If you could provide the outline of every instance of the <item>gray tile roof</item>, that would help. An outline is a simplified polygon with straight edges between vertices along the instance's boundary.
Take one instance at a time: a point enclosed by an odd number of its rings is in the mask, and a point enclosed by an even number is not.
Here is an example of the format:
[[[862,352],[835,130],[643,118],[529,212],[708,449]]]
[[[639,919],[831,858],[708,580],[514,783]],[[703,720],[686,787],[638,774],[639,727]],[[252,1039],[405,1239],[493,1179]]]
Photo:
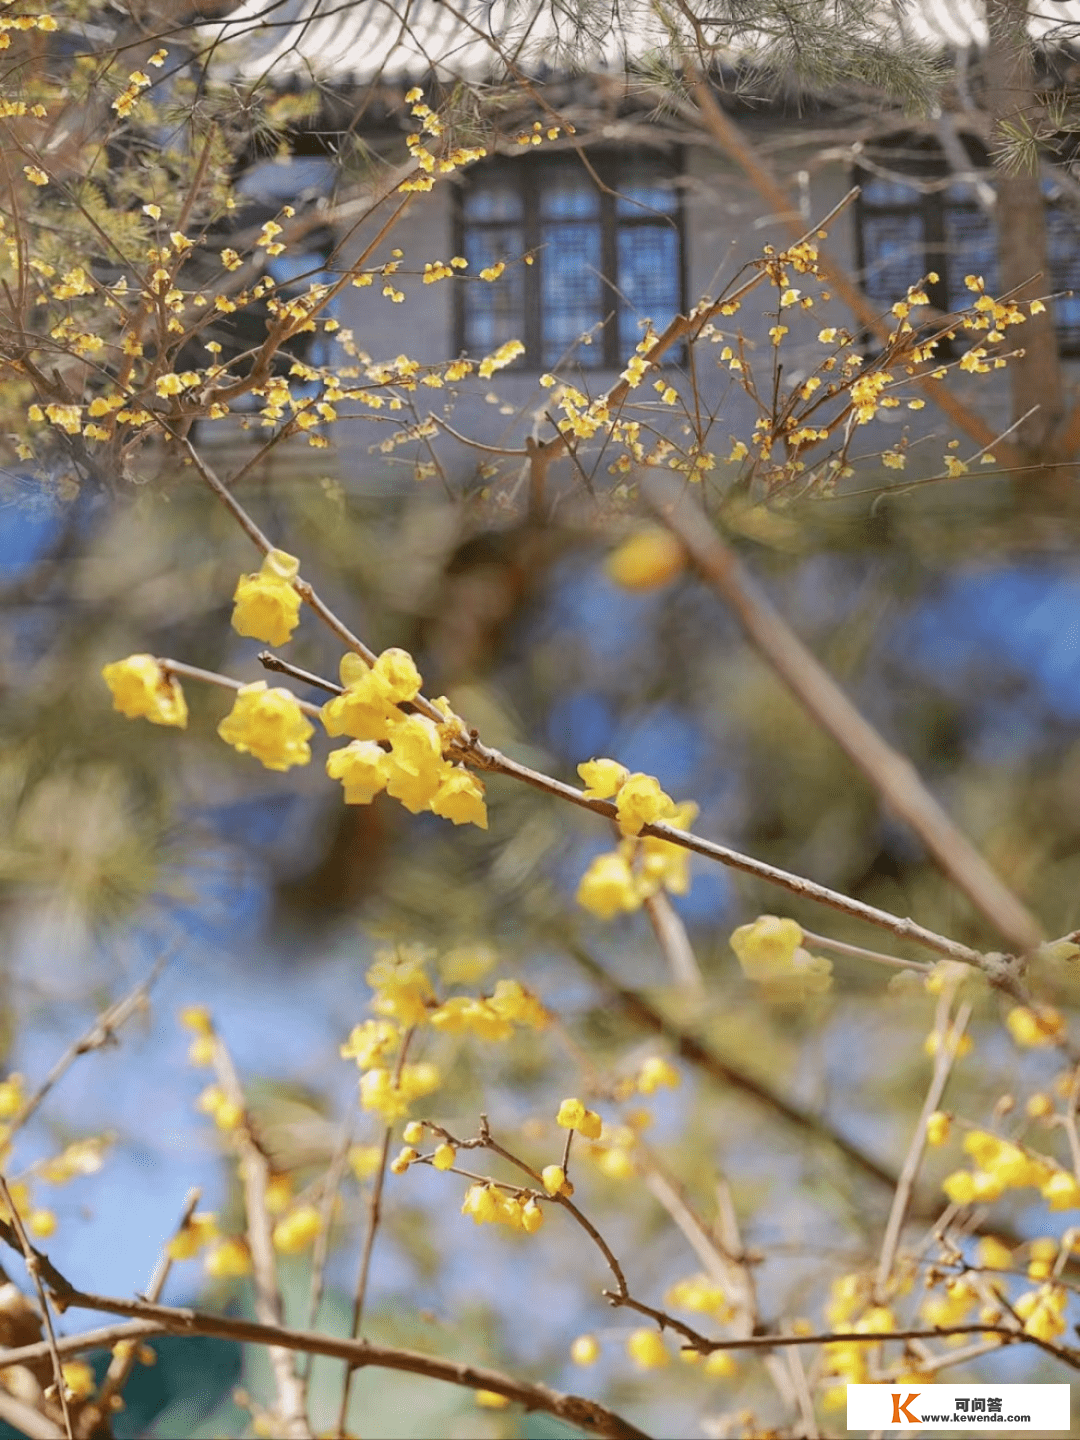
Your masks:
[[[339,0],[242,0],[225,25],[213,27],[211,34],[234,42],[230,48],[237,73],[250,80],[268,71],[276,77],[315,75],[359,82],[415,80],[430,72],[481,78],[498,68],[493,40],[534,72],[539,63],[558,71],[566,66],[574,26],[554,0]],[[947,49],[985,45],[988,30],[982,0],[881,0],[881,33],[891,27],[900,44],[907,40]],[[639,55],[665,40],[649,0],[618,0],[614,25],[611,6],[597,5],[597,22],[578,39],[578,53],[594,71],[621,68],[628,53]],[[1033,38],[1049,42],[1080,37],[1080,0],[1030,0],[1029,30]],[[725,37],[731,58],[752,57],[758,41],[752,33],[734,32]]]

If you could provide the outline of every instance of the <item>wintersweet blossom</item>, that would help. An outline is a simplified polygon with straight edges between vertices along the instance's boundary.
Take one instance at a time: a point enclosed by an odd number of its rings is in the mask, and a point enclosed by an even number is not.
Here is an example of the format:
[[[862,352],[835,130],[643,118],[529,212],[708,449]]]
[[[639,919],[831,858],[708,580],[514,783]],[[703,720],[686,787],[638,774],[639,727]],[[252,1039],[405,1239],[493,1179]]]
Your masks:
[[[157,660],[149,654],[134,654],[104,666],[101,673],[113,696],[114,708],[128,718],[145,718],[154,724],[186,728],[188,717],[187,705],[181,688],[175,677],[165,672]]]
[[[809,954],[802,946],[804,935],[800,926],[792,919],[766,915],[749,924],[737,928],[729,941],[747,978],[775,988],[782,993],[789,989],[798,993],[816,993],[828,989],[831,982],[832,965],[829,961]]]
[[[597,1140],[601,1137],[602,1121],[597,1113],[586,1108],[581,1099],[569,1098],[562,1101],[556,1117],[556,1123],[563,1128],[579,1131],[584,1139]]]
[[[606,560],[605,570],[609,578],[622,588],[634,591],[645,591],[659,588],[669,583],[681,573],[686,561],[686,553],[680,541],[666,528],[659,526],[649,526],[638,530],[622,543]]]
[[[171,1260],[180,1261],[193,1258],[204,1248],[219,1238],[220,1233],[217,1226],[216,1215],[212,1213],[197,1212],[192,1214],[186,1223],[167,1243],[166,1252]]]
[[[346,1043],[339,1048],[342,1058],[354,1058],[359,1069],[363,1070],[387,1061],[396,1050],[400,1039],[400,1030],[391,1020],[375,1020],[369,1019],[353,1028]]]
[[[342,783],[345,804],[370,804],[376,795],[385,789],[389,779],[388,756],[377,742],[368,740],[354,740],[349,744],[330,753],[326,762],[326,774]]]
[[[366,972],[365,980],[374,992],[371,1007],[377,1014],[392,1018],[405,1027],[423,1024],[429,1019],[429,1008],[434,1006],[435,994],[425,968],[427,953],[421,946],[401,945],[394,949],[376,952],[375,961]]]
[[[1015,1312],[1024,1322],[1024,1331],[1039,1340],[1053,1342],[1068,1329],[1065,1314],[1068,1299],[1067,1292],[1060,1286],[1045,1283],[1036,1290],[1028,1292],[1017,1299],[1014,1306]]]
[[[628,1338],[626,1344],[627,1354],[639,1368],[646,1369],[660,1368],[669,1364],[670,1356],[662,1336],[658,1331],[643,1327],[634,1331]]]
[[[578,904],[604,920],[609,920],[621,912],[631,912],[640,907],[641,898],[632,870],[626,858],[620,852],[608,852],[595,857],[580,880],[576,894]]]
[[[252,1266],[250,1253],[244,1241],[238,1237],[227,1237],[210,1247],[204,1259],[204,1269],[209,1276],[220,1279],[231,1278],[241,1278],[251,1273]]]
[[[455,825],[474,824],[483,830],[488,828],[487,814],[482,783],[468,771],[455,765],[445,777],[429,803],[432,813],[449,820]]]
[[[218,726],[218,735],[240,753],[250,753],[268,769],[281,771],[310,762],[311,754],[308,740],[315,729],[305,717],[295,696],[285,688],[270,689],[264,680],[239,687],[231,712]]]
[[[667,1060],[657,1056],[651,1056],[644,1061],[639,1071],[636,1082],[637,1088],[642,1094],[652,1094],[659,1088],[677,1088],[682,1080],[678,1072]]]
[[[700,1272],[673,1284],[665,1294],[665,1305],[674,1309],[682,1309],[711,1316],[722,1323],[731,1315],[732,1311],[725,1292],[721,1286],[704,1273]]]
[[[616,802],[618,824],[624,835],[635,836],[639,834],[643,826],[668,817],[674,808],[674,801],[661,789],[657,780],[653,777],[639,772],[630,775],[619,789],[615,798]]]
[[[403,1065],[400,1075],[395,1077],[388,1068],[380,1066],[367,1071],[361,1076],[360,1085],[361,1105],[363,1109],[376,1112],[388,1123],[404,1117],[413,1101],[433,1092],[442,1080],[436,1065],[429,1062]]]
[[[241,635],[279,647],[289,641],[299,622],[301,598],[292,584],[299,572],[299,560],[286,552],[274,548],[266,554],[258,573],[241,575],[234,593],[233,628]]]
[[[1042,1047],[1058,1044],[1066,1037],[1067,1029],[1064,1018],[1058,1010],[1049,1006],[1040,1006],[1038,1010],[1020,1005],[1011,1009],[1006,1018],[1006,1024],[1015,1043],[1022,1047]]]
[[[585,783],[584,794],[586,798],[607,799],[615,795],[629,777],[629,772],[626,767],[611,759],[603,758],[596,758],[578,765],[577,770],[578,774]]]
[[[601,1352],[601,1348],[597,1338],[589,1333],[575,1338],[570,1347],[570,1357],[573,1363],[582,1366],[590,1366],[598,1360]]]
[[[322,1219],[319,1211],[314,1205],[307,1203],[297,1207],[275,1224],[272,1234],[274,1248],[280,1253],[290,1255],[301,1253],[311,1245],[322,1228]]]
[[[435,724],[426,716],[410,713],[391,726],[389,731],[390,749],[387,761],[388,777],[387,792],[414,814],[428,809],[453,769],[452,765],[443,758],[441,737]]]
[[[567,1180],[563,1167],[558,1165],[550,1165],[543,1168],[541,1175],[542,1182],[547,1193],[553,1196],[559,1194],[569,1195],[573,1193],[573,1188]]]
[[[456,1161],[456,1150],[450,1144],[443,1142],[438,1145],[432,1154],[432,1163],[435,1168],[443,1171],[451,1169]]]

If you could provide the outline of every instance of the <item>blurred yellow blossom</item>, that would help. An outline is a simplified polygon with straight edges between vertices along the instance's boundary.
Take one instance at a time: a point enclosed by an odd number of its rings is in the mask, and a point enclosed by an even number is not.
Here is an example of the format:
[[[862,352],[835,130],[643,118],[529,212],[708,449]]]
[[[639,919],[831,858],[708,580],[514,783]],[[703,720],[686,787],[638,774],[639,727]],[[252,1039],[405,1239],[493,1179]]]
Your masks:
[[[291,1255],[301,1253],[311,1245],[321,1229],[322,1224],[320,1212],[314,1205],[307,1203],[299,1206],[276,1223],[273,1230],[273,1246],[279,1253]]]
[[[669,1363],[670,1356],[662,1336],[657,1330],[643,1327],[634,1331],[628,1338],[626,1344],[627,1354],[639,1368],[646,1369],[661,1368]]]
[[[639,530],[622,543],[607,559],[605,569],[608,577],[624,589],[639,591],[655,589],[667,584],[681,573],[686,561],[686,554],[680,541],[666,528],[659,526],[649,526]]]
[[[148,654],[134,654],[123,660],[112,662],[104,666],[101,673],[113,696],[114,708],[128,718],[144,717],[154,724],[186,728],[188,717],[186,702],[181,688],[174,676],[167,675],[155,658]]]

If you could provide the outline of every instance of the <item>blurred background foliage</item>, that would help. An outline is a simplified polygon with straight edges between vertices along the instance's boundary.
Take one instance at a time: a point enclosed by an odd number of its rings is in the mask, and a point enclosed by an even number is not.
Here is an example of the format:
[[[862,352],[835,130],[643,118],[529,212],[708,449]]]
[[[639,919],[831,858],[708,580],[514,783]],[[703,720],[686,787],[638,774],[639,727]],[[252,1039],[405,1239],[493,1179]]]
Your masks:
[[[179,1003],[207,1003],[237,1054],[276,1164],[300,1190],[319,1179],[339,1143],[356,1073],[335,1052],[365,1008],[364,968],[386,939],[494,949],[498,974],[521,977],[560,1018],[552,1030],[500,1047],[440,1036],[429,1050],[448,1076],[432,1112],[458,1134],[473,1133],[479,1113],[540,1164],[554,1160],[549,1117],[563,1094],[588,1091],[591,1070],[624,1075],[646,1054],[683,1052],[681,1091],[658,1098],[646,1141],[706,1217],[723,1173],[760,1269],[763,1312],[817,1315],[828,1278],[871,1257],[890,1191],[829,1139],[832,1131],[884,1167],[899,1166],[930,1074],[922,1048],[933,999],[876,968],[837,957],[833,991],[802,1006],[769,1005],[744,980],[727,943],[733,927],[764,911],[792,915],[809,929],[876,946],[866,928],[696,859],[690,895],[676,899],[707,981],[703,996],[674,985],[643,914],[602,925],[573,903],[587,861],[612,843],[601,822],[503,778],[488,781],[490,830],[454,829],[385,801],[346,810],[320,766],[273,776],[216,740],[221,692],[187,685],[192,721],[183,735],[117,717],[98,673],[103,662],[139,649],[257,680],[257,646],[228,628],[232,588],[253,560],[244,538],[186,470],[165,464],[160,482],[119,498],[51,493],[18,474],[2,480],[0,568],[0,888],[6,959],[0,994],[8,1064],[40,1076],[62,1037],[164,949],[172,955],[147,1023],[91,1082],[29,1139],[117,1129],[116,1165],[135,1155],[151,1204],[129,1189],[130,1222],[152,1254],[187,1172],[238,1214],[238,1197],[207,1126],[189,1110],[200,1080],[185,1067],[174,1015]],[[415,653],[430,693],[443,693],[488,742],[567,780],[591,755],[609,754],[702,806],[698,832],[983,948],[997,942],[742,640],[726,610],[690,575],[646,596],[619,590],[602,566],[620,524],[568,500],[545,526],[416,488],[376,499],[356,494],[328,463],[326,477],[281,466],[242,482],[243,501],[371,646],[402,645]],[[1031,503],[1020,481],[988,477],[872,503],[871,496],[787,508],[780,543],[733,534],[744,558],[816,653],[886,735],[908,756],[1053,936],[1080,926],[1080,618],[1074,518]],[[458,1215],[462,1181],[417,1171],[390,1181],[372,1303],[372,1335],[592,1390],[666,1434],[684,1433],[766,1394],[755,1361],[733,1383],[674,1366],[661,1376],[633,1374],[615,1343],[588,1378],[567,1364],[568,1341],[586,1329],[616,1340],[631,1328],[603,1304],[600,1266],[553,1218],[538,1238],[477,1231]],[[250,1420],[228,1396],[242,1363],[234,1350],[159,1344],[160,1367],[133,1385],[128,1409],[161,1435],[235,1432]],[[579,1198],[628,1266],[636,1293],[655,1299],[698,1264],[643,1184],[579,1164]],[[555,1421],[476,1411],[467,1392],[372,1371],[359,1382],[353,1413],[363,1435],[556,1435]],[[949,1104],[982,1121],[1001,1094],[1050,1083],[1054,1058],[1015,1051],[1001,1035],[998,999],[984,990],[975,1014],[976,1053],[959,1067]],[[108,1195],[80,1180],[50,1249],[97,1272],[75,1277],[106,1291],[138,1284],[94,1239]],[[350,1175],[343,1191],[320,1324],[346,1329],[364,1185]],[[333,677],[338,656],[330,637],[308,616],[289,650],[294,664]],[[181,1266],[173,1293],[248,1309],[245,1282],[203,1281]],[[1066,968],[1037,976],[1040,994],[1071,1011],[1077,986]],[[306,1323],[307,1267],[288,1261],[290,1320]],[[213,1406],[195,1418],[178,1366],[193,1366]],[[242,1385],[266,1403],[264,1360],[244,1357]],[[1046,1218],[1039,1204],[1011,1213],[1018,1234],[1039,1234]],[[732,1071],[796,1108],[793,1116],[731,1082]],[[332,1411],[342,1367],[316,1363]],[[927,1197],[947,1167],[934,1153],[923,1181]],[[119,1098],[146,1074],[147,1105]],[[355,1141],[373,1143],[375,1125],[353,1116]],[[1016,1378],[1045,1378],[1028,1353]]]

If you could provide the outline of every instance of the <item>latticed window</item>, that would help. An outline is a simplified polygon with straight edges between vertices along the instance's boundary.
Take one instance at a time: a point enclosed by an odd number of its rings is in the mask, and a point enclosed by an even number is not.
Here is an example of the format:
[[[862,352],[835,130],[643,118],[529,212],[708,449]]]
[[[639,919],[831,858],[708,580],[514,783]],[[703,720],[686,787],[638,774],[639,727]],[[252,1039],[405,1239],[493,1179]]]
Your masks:
[[[602,184],[597,184],[577,156],[530,156],[493,162],[472,172],[459,200],[460,250],[469,263],[467,278],[504,260],[507,270],[495,284],[472,278],[459,287],[459,344],[472,355],[485,354],[512,337],[526,344],[525,366],[549,370],[566,358],[586,368],[621,368],[642,336],[639,322],[648,317],[659,332],[683,307],[682,214],[675,166],[653,154],[591,155],[589,160]],[[517,263],[526,255],[533,256],[533,264]]]
[[[979,203],[970,182],[952,177],[945,155],[934,142],[911,139],[881,144],[868,151],[869,165],[855,175],[862,188],[857,205],[858,258],[865,292],[885,312],[911,286],[933,271],[940,277],[926,288],[931,303],[943,312],[963,308],[972,300],[963,280],[968,273],[982,276],[990,293],[998,292],[997,241],[993,217]],[[1080,222],[1050,184],[1045,186],[1049,260],[1046,291],[1080,289]],[[1080,296],[1063,295],[1054,300],[1055,321],[1061,349],[1067,353],[1080,353]],[[971,167],[984,180],[993,180],[988,158],[973,141],[964,142]]]

